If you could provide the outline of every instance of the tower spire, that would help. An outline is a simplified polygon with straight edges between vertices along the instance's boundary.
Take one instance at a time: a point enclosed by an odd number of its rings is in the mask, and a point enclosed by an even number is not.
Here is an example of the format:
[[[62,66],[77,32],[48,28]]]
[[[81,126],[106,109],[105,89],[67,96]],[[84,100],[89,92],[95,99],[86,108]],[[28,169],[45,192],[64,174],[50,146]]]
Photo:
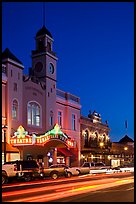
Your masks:
[[[127,133],[128,125],[128,121],[126,120],[125,119],[125,123],[126,135]]]
[[[45,2],[43,2],[43,26],[45,26]]]

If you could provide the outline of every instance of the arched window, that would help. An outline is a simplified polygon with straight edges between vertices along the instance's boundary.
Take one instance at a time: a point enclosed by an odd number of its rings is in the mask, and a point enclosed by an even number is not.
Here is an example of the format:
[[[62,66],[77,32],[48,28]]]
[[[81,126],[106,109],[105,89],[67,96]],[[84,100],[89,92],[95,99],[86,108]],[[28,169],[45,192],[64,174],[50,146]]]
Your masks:
[[[18,115],[18,101],[15,99],[14,98],[12,105],[12,117],[13,119],[17,119]]]
[[[38,43],[38,50],[41,51],[44,49],[44,40],[42,39],[40,39]]]
[[[28,103],[27,112],[27,121],[28,125],[39,126],[40,126],[40,106],[35,102],[30,102]]]
[[[94,137],[94,145],[97,146],[98,144],[98,134],[99,133],[95,132]]]
[[[106,136],[107,135],[103,134],[103,142],[106,142]]]
[[[85,130],[84,139],[84,143],[85,145],[83,146],[88,147],[89,143],[88,142],[89,138],[89,134],[87,130]]]
[[[51,51],[51,43],[49,42],[47,42],[47,51]]]

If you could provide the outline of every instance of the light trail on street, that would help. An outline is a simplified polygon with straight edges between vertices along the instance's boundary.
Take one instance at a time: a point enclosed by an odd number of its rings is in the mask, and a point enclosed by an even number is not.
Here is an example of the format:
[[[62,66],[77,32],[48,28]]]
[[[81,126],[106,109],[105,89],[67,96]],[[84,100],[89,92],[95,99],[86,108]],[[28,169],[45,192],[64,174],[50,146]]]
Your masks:
[[[108,174],[105,178],[99,176],[98,179],[93,180],[89,180],[89,175],[85,177],[80,178],[80,182],[76,182],[78,177],[76,177],[69,179],[63,179],[52,181],[42,181],[43,186],[42,187],[38,186],[41,185],[40,180],[38,184],[38,182],[34,182],[32,187],[32,182],[30,186],[29,183],[25,183],[19,184],[23,186],[21,187],[26,187],[27,185],[27,188],[23,189],[18,189],[18,185],[16,184],[5,186],[3,186],[3,190],[9,187],[8,193],[7,191],[3,191],[2,194],[2,201],[5,202],[46,202],[55,201],[55,200],[73,196],[84,194],[90,192],[92,192],[112,187],[116,187],[121,185],[134,183],[134,178],[135,177],[128,173],[127,174],[131,176],[125,177],[124,173],[124,178],[108,176]],[[11,191],[9,190],[14,187],[17,190]],[[64,184],[63,181],[67,181]],[[85,179],[88,178],[88,180]]]

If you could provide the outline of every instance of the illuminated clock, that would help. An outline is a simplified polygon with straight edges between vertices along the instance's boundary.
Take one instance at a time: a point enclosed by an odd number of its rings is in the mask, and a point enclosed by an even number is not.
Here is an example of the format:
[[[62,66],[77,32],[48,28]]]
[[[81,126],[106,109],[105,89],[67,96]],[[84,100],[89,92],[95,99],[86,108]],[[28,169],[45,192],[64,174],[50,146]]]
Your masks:
[[[54,67],[52,63],[49,63],[49,73],[53,74],[54,72]]]

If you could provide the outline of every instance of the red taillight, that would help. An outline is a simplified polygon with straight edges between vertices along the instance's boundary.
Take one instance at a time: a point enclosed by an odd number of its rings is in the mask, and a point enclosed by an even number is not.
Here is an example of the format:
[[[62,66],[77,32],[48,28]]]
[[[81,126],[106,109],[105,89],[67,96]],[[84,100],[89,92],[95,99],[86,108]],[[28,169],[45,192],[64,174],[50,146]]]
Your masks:
[[[14,165],[14,171],[17,171],[17,165]]]

